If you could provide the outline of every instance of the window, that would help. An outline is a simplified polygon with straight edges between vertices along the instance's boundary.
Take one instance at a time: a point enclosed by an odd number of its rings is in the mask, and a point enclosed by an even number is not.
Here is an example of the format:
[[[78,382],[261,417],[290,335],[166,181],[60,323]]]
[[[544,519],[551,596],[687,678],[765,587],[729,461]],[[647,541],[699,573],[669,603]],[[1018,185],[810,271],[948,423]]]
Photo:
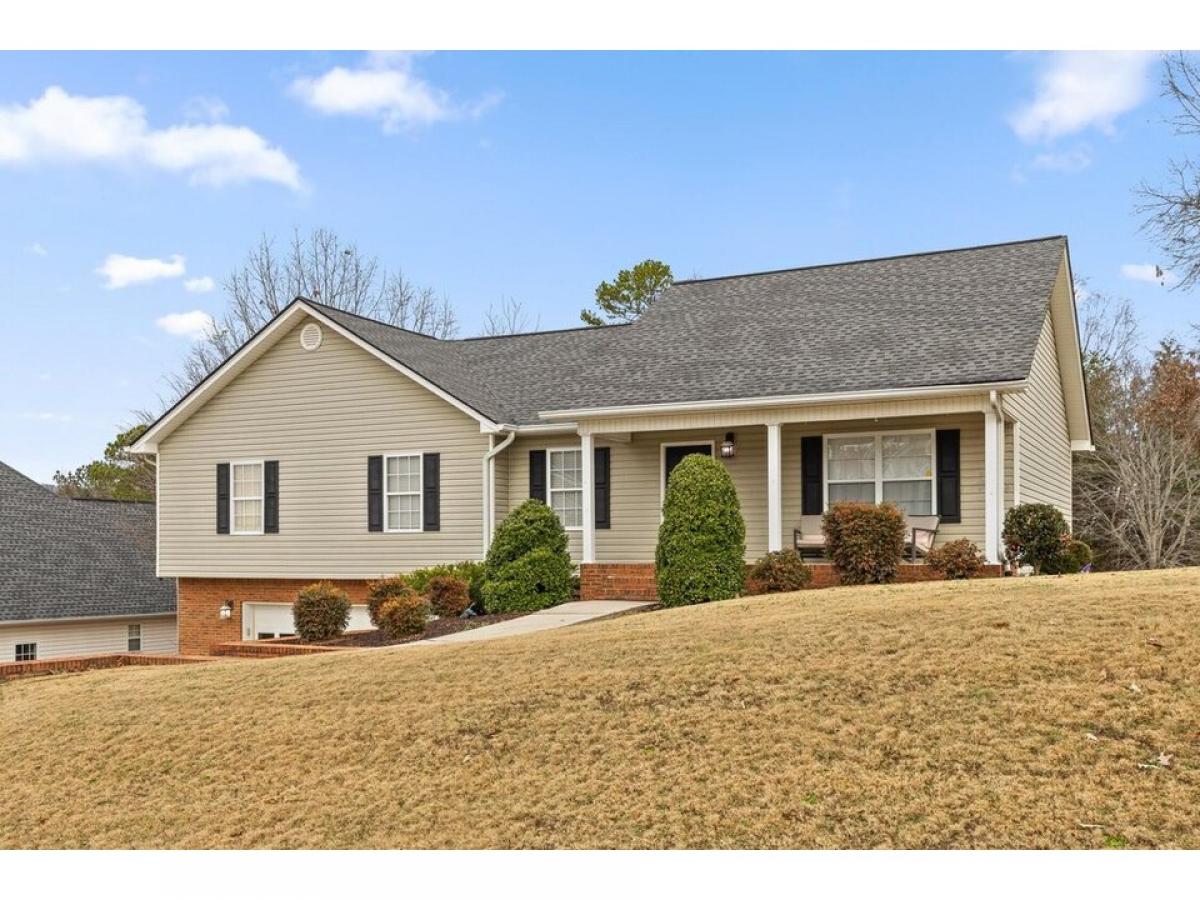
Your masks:
[[[548,487],[549,505],[558,516],[564,527],[568,529],[580,529],[583,525],[582,455],[580,450],[548,450]]]
[[[20,643],[15,645],[14,657],[16,662],[35,661],[37,658],[37,643]]]
[[[385,456],[385,527],[388,532],[413,532],[422,530],[422,454]]]
[[[140,652],[142,649],[142,626],[139,624],[129,624],[127,631],[127,648],[128,652]]]
[[[934,439],[932,430],[864,435],[830,436],[826,438],[826,499],[829,504],[841,501],[892,502],[908,515],[928,515],[934,513]]]
[[[263,534],[263,464],[259,462],[231,463],[231,516],[234,534]]]

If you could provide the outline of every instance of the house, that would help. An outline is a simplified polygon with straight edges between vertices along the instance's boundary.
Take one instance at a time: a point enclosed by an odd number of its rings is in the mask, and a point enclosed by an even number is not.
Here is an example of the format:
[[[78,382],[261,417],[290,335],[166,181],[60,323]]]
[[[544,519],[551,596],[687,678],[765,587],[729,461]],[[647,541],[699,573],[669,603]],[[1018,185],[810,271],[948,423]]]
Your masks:
[[[568,529],[584,598],[652,596],[654,552],[663,491],[670,468],[689,451],[721,457],[736,484],[747,525],[747,559],[791,545],[795,529],[836,499],[894,500],[910,513],[938,515],[937,543],[966,537],[980,546],[997,574],[1003,512],[1017,501],[1051,502],[1070,519],[1072,452],[1091,447],[1067,240],[1054,238],[677,283],[635,324],[458,340],[437,340],[304,299],[295,300],[149,429],[133,449],[158,455],[159,575],[179,578],[180,647],[185,653],[203,653],[216,641],[267,636],[289,626],[288,605],[301,585],[321,577],[341,582],[360,605],[367,579],[438,562],[482,557],[503,515],[531,495],[546,500]]]
[[[177,653],[174,580],[155,576],[155,509],[152,504],[95,500],[77,500],[57,495],[0,462],[0,662],[19,662],[120,652]]]

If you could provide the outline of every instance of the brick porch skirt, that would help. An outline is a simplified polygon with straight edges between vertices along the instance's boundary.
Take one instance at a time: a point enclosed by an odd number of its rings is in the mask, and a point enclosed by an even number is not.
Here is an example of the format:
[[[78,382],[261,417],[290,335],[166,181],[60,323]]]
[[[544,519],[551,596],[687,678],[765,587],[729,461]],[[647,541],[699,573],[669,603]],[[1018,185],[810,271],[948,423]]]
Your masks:
[[[596,563],[580,565],[580,600],[607,600],[611,599],[656,600],[655,568],[653,563]],[[940,580],[939,576],[924,563],[901,563],[896,581],[902,583]],[[832,565],[825,563],[812,563],[812,588],[832,587],[839,584],[838,576]],[[998,577],[1002,575],[1002,567],[998,565],[984,566],[983,577]]]

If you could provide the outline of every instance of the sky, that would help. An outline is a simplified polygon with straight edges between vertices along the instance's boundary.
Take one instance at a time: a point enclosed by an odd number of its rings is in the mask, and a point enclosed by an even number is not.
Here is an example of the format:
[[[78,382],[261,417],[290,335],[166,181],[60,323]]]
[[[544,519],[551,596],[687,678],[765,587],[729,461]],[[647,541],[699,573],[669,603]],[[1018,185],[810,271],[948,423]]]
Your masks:
[[[1154,54],[960,53],[685,53],[436,53],[0,53],[0,302],[7,336],[0,358],[0,459],[40,481],[93,459],[138,410],[160,411],[170,395],[163,376],[177,369],[193,338],[227,303],[221,284],[264,233],[280,240],[322,226],[452,300],[466,336],[480,332],[487,308],[508,296],[520,301],[542,328],[572,327],[600,281],[647,257],[668,261],[677,277],[713,276],[1062,234],[1069,235],[1073,269],[1093,290],[1131,298],[1148,341],[1190,330],[1198,299],[1152,277],[1159,258],[1135,211],[1139,183],[1163,181],[1169,161],[1191,151],[1164,121],[1171,108],[1160,95],[1160,62]]]

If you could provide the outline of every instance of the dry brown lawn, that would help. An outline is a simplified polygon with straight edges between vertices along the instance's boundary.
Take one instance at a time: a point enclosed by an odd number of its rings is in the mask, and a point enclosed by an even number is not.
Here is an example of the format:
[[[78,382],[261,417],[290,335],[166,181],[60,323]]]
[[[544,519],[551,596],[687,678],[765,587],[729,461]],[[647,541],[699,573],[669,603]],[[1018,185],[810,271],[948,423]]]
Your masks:
[[[0,685],[0,847],[1200,847],[1200,569],[1165,572],[824,590],[628,616],[530,637],[459,647],[409,648],[156,669],[119,669]]]

